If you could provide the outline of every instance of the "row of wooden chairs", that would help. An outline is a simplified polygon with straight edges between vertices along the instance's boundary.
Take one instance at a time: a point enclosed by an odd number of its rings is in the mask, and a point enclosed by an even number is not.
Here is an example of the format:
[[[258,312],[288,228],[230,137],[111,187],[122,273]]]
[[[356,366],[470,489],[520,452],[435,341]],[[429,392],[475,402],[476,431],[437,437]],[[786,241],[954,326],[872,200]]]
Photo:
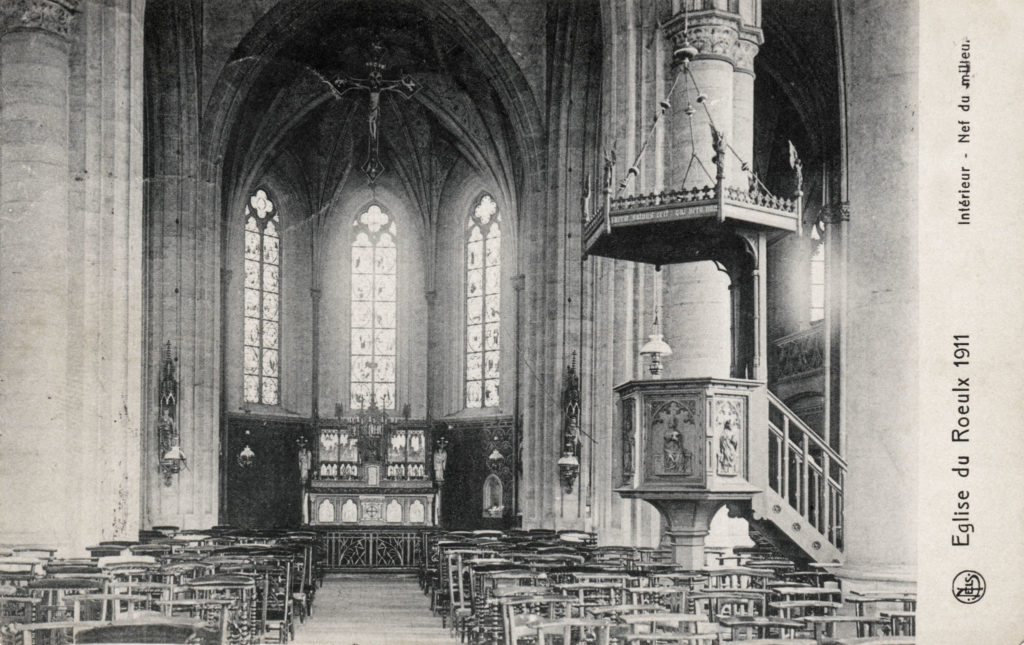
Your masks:
[[[286,643],[295,634],[295,623],[311,614],[315,589],[321,584],[320,547],[316,532],[244,532],[227,529],[204,532],[169,532],[167,528],[144,535],[136,542],[105,542],[89,548],[89,558],[57,559],[53,549],[23,545],[0,547],[0,623],[3,643],[102,642],[89,639],[131,636],[141,642],[193,642],[250,645],[258,641]]]
[[[420,578],[433,608],[461,641],[501,644],[538,643],[567,638],[564,642],[670,643],[706,645],[725,641],[775,638],[786,642],[841,643],[834,635],[839,625],[855,625],[859,636],[880,643],[913,641],[913,601],[912,596],[867,598],[857,605],[861,610],[868,605],[900,602],[902,609],[868,615],[859,610],[855,616],[840,616],[844,598],[837,581],[824,571],[805,570],[771,552],[753,552],[724,556],[716,554],[719,566],[699,571],[683,571],[633,547],[598,547],[590,535],[564,541],[559,534],[481,532],[433,535],[428,548],[429,558]]]

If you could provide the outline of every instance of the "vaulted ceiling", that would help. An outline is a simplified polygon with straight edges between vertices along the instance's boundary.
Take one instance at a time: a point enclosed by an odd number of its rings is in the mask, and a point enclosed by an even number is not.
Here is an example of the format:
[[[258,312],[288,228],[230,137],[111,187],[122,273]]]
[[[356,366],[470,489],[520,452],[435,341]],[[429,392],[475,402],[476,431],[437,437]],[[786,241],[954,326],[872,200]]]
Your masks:
[[[233,64],[259,66],[236,119],[224,164],[224,185],[243,191],[270,172],[287,181],[312,213],[328,207],[344,181],[366,181],[359,169],[368,155],[368,92],[359,89],[338,97],[329,86],[331,78],[366,78],[372,43],[378,39],[385,47],[386,78],[397,78],[408,73],[420,86],[420,90],[408,100],[395,93],[382,94],[379,119],[380,153],[389,185],[398,184],[428,222],[437,216],[440,199],[453,168],[462,163],[509,195],[517,172],[516,150],[510,142],[508,120],[488,81],[489,73],[475,62],[444,23],[429,20],[416,6],[402,2],[354,2],[341,4],[281,35],[284,40],[273,57],[247,57],[241,48]]]

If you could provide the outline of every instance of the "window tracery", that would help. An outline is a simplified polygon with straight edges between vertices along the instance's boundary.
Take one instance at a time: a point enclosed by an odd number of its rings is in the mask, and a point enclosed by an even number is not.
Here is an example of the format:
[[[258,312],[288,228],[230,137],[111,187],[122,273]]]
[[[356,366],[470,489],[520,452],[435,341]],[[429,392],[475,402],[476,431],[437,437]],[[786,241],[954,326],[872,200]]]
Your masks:
[[[251,196],[245,208],[244,283],[244,302],[243,385],[245,402],[278,405],[280,401],[280,307],[281,285],[281,241],[279,221],[274,202],[264,189],[258,189]]]
[[[479,200],[468,220],[466,248],[466,338],[465,363],[465,407],[470,408],[499,407],[500,360],[501,238],[500,214],[493,198],[485,193]]]
[[[355,409],[369,408],[374,400],[380,409],[393,409],[395,405],[396,361],[397,275],[397,234],[395,220],[377,205],[372,205],[355,219],[352,247],[351,298],[350,408]]]
[[[825,309],[825,246],[819,224],[814,226],[811,232],[811,238],[813,247],[810,262],[810,300],[809,319],[811,324],[824,319]]]

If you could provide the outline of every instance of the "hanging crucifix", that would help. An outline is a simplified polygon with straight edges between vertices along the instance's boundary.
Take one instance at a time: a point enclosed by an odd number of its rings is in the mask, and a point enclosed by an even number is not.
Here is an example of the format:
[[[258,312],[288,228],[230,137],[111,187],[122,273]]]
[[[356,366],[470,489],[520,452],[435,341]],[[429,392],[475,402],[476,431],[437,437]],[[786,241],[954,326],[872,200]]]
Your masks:
[[[352,90],[364,90],[369,93],[368,112],[367,116],[368,126],[368,146],[367,159],[361,167],[372,185],[385,168],[379,158],[379,127],[381,98],[383,94],[394,93],[405,99],[411,98],[421,87],[407,74],[398,79],[384,79],[384,73],[387,67],[383,61],[385,48],[379,40],[375,40],[371,47],[372,54],[366,65],[368,72],[367,78],[363,79],[339,76],[330,83],[339,97]]]

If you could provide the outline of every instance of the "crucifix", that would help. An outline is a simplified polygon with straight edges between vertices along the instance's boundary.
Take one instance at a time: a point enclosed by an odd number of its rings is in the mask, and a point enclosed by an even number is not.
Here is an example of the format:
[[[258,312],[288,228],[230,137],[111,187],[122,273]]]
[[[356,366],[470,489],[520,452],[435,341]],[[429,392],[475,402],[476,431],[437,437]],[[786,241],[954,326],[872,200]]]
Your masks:
[[[384,73],[387,67],[383,62],[384,46],[378,39],[371,46],[372,55],[366,64],[368,70],[367,78],[352,78],[340,75],[331,82],[337,96],[341,96],[352,90],[363,90],[368,92],[369,96],[367,121],[369,133],[367,159],[361,167],[372,185],[385,168],[379,158],[379,139],[378,132],[381,98],[383,94],[394,93],[405,99],[411,98],[421,87],[407,74],[398,79],[384,79]]]

